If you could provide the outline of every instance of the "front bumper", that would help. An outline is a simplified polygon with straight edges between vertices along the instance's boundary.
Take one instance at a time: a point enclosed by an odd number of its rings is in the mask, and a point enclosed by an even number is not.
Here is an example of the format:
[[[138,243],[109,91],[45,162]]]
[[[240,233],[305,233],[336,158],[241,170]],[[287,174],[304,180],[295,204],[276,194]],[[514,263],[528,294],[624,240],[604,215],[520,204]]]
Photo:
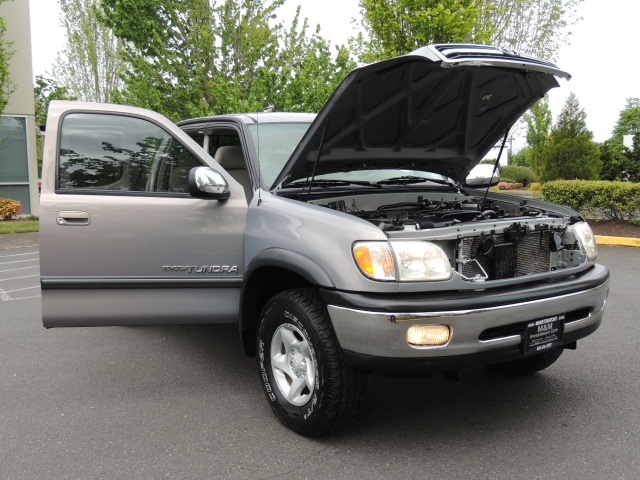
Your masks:
[[[564,313],[566,317],[563,340],[563,345],[571,344],[595,331],[601,322],[609,289],[609,275],[607,269],[599,264],[580,275],[550,282],[493,292],[489,289],[481,291],[451,293],[449,298],[441,295],[430,297],[427,293],[421,297],[359,295],[341,292],[325,292],[329,312],[336,334],[345,354],[345,361],[351,365],[365,370],[405,372],[432,370],[450,370],[517,359],[523,356],[522,347],[525,322]],[[443,324],[451,326],[452,336],[446,345],[431,347],[418,347],[407,344],[406,333],[409,326],[421,324]]]

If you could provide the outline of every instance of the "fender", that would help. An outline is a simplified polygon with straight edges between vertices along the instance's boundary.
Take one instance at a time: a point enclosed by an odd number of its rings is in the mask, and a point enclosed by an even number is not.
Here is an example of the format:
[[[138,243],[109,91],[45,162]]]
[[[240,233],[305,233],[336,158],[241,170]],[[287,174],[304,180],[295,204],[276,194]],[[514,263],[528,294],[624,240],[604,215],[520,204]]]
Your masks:
[[[240,320],[239,324],[241,339],[245,353],[250,356],[255,356],[255,349],[254,340],[259,314],[262,307],[260,291],[264,285],[262,276],[255,273],[263,268],[273,268],[289,272],[300,278],[302,285],[298,286],[312,285],[329,289],[335,289],[335,284],[326,271],[312,259],[300,253],[279,248],[270,248],[262,251],[252,258],[246,269],[240,297]]]
[[[335,288],[334,283],[327,272],[323,269],[312,259],[300,253],[279,248],[269,248],[260,252],[251,259],[245,271],[245,279],[250,278],[252,273],[256,270],[263,267],[274,267],[289,270],[304,278],[311,283],[322,287],[331,289]]]

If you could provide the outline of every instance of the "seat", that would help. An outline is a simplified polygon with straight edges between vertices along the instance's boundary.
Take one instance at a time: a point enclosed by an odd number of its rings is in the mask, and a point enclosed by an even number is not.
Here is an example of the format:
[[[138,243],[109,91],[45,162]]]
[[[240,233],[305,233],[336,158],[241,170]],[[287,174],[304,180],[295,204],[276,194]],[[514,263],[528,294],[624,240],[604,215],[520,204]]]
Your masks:
[[[247,202],[249,204],[253,196],[253,191],[245,160],[240,146],[221,146],[216,150],[214,158],[231,176],[243,186]]]

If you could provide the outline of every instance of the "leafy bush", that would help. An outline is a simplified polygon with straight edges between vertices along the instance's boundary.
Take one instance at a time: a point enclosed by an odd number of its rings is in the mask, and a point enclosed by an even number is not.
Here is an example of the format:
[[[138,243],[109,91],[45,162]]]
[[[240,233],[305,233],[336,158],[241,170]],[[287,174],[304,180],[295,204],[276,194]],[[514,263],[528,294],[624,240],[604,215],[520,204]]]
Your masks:
[[[536,180],[533,172],[529,167],[508,165],[506,166],[500,167],[501,180],[506,179],[511,179],[517,183],[521,183],[525,186],[529,185]]]
[[[0,217],[4,220],[9,220],[15,217],[19,214],[21,210],[21,206],[20,202],[12,199],[4,198],[0,198]]]
[[[541,190],[542,184],[539,182],[534,182],[529,185],[529,190],[533,197],[536,198],[540,198],[541,194]]]
[[[640,183],[604,181],[566,180],[557,180],[559,181],[548,182],[542,185],[541,190],[544,200],[569,206],[589,218],[617,220],[633,220],[640,215]]]

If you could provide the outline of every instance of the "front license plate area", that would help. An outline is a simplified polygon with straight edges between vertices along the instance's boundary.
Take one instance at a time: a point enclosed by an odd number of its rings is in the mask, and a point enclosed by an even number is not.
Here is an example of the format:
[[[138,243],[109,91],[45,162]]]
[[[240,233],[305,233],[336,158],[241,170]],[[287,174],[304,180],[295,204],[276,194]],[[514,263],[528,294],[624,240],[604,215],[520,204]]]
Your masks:
[[[524,338],[523,347],[525,355],[539,353],[559,346],[562,342],[564,329],[565,315],[560,313],[559,315],[538,319],[527,323]]]

